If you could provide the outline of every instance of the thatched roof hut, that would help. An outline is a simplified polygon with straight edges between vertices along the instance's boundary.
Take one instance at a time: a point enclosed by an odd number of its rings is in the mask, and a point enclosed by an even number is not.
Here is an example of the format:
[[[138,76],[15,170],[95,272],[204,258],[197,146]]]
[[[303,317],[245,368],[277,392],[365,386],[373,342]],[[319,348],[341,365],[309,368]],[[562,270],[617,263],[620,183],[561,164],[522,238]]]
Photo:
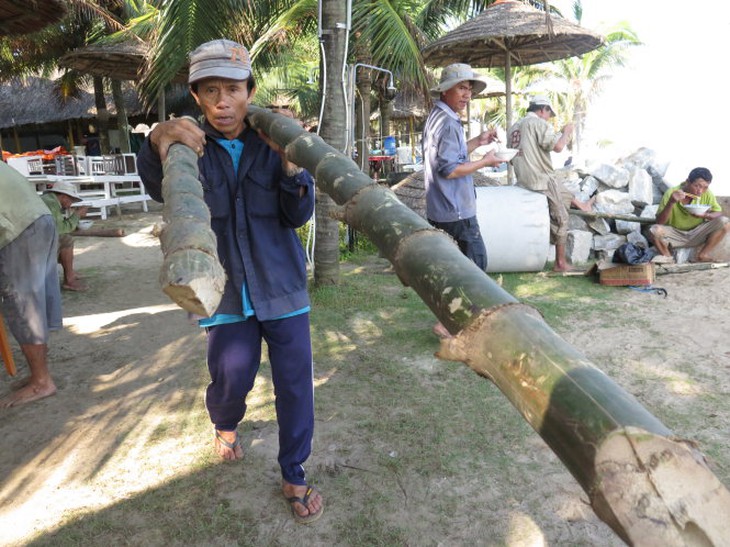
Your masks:
[[[32,33],[41,30],[44,26],[58,21],[66,14],[67,8],[66,2],[59,0],[0,0],[0,35],[16,35]]]
[[[0,84],[0,129],[32,124],[41,124],[76,119],[87,119],[96,117],[96,111],[93,90],[88,89],[82,90],[79,96],[62,101],[54,89],[54,82],[48,78],[30,77],[23,79],[15,80],[9,83]],[[128,115],[142,114],[145,110],[132,85],[124,85],[123,90],[125,105]],[[110,94],[107,98],[108,110],[112,116],[116,115],[116,109]]]
[[[422,94],[415,91],[400,91],[395,96],[393,103],[393,111],[390,117],[395,120],[411,119],[418,120],[422,120],[426,118],[432,105],[428,101]]]

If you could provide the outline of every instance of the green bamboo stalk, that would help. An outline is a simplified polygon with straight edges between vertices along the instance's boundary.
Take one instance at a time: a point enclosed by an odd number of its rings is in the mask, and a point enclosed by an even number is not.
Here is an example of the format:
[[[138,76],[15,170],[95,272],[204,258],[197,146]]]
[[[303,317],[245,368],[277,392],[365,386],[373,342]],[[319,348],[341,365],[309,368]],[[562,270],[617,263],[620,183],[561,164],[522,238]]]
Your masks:
[[[223,294],[225,283],[225,273],[218,260],[216,238],[210,226],[210,212],[203,199],[203,190],[198,178],[198,155],[190,148],[181,144],[174,144],[169,149],[167,158],[163,165],[162,195],[164,200],[163,215],[164,225],[160,235],[163,262],[160,272],[160,283],[164,292],[183,309],[198,316],[209,317],[217,309]]]
[[[493,381],[557,455],[589,496],[596,514],[626,542],[635,545],[724,545],[730,535],[730,493],[704,463],[704,458],[691,442],[673,438],[671,431],[585,357],[555,333],[535,310],[517,301],[466,258],[447,235],[430,227],[427,222],[400,202],[392,192],[369,179],[352,162],[311,133],[304,132],[295,122],[257,107],[250,107],[248,121],[253,127],[264,132],[286,150],[287,158],[315,174],[318,187],[343,207],[343,220],[367,236],[393,265],[401,281],[414,290],[455,337],[442,342],[439,357],[464,362],[477,373]]]

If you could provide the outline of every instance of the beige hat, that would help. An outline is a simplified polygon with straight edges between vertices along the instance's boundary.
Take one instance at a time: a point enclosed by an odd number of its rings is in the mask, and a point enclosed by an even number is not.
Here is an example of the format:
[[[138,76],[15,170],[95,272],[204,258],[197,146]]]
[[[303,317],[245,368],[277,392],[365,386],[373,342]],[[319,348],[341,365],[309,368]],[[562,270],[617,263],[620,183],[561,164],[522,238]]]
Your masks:
[[[460,63],[457,63],[446,66],[442,71],[440,77],[440,81],[438,85],[430,90],[432,98],[438,98],[442,92],[449,90],[460,82],[468,80],[472,82],[472,92],[475,96],[480,93],[487,87],[487,83],[483,80],[482,76],[472,70],[471,65]]]
[[[251,74],[251,69],[249,53],[245,47],[233,41],[224,39],[218,39],[199,45],[190,55],[190,65],[188,83],[193,83],[208,78],[222,78],[240,81],[247,80]]]
[[[541,106],[547,106],[551,113],[551,117],[554,117],[556,114],[554,110],[548,97],[542,95],[538,95],[533,97],[530,101],[530,105]]]
[[[82,201],[82,198],[78,195],[76,187],[72,183],[64,181],[60,181],[54,183],[52,187],[48,189],[48,191],[57,193],[64,194],[74,199],[74,201]]]

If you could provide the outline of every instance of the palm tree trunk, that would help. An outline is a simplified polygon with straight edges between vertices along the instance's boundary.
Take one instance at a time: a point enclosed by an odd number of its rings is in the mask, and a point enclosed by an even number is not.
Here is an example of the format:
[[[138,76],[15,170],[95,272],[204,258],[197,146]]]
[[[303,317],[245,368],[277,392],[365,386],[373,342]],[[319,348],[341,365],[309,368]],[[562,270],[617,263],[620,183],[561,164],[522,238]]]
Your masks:
[[[370,96],[372,88],[372,81],[369,68],[360,67],[357,74],[355,74],[358,93],[354,106],[355,114],[355,136],[356,148],[358,156],[358,164],[363,172],[368,173],[369,169],[370,133]],[[366,64],[371,61],[368,56],[358,61]]]
[[[287,150],[288,159],[317,174],[318,186],[344,208],[344,221],[365,234],[391,262],[402,283],[413,288],[444,325],[457,336],[441,343],[440,358],[462,361],[479,374],[493,381],[561,460],[589,496],[595,513],[630,545],[724,545],[730,531],[726,516],[730,513],[730,493],[704,463],[704,458],[692,443],[678,438],[633,398],[548,327],[538,312],[520,303],[465,257],[446,234],[430,227],[425,220],[401,203],[390,190],[375,183],[359,170],[353,161],[334,150],[315,135],[305,132],[293,121],[252,106],[249,110],[249,122]]]
[[[130,151],[129,132],[128,121],[122,88],[122,82],[118,80],[112,80],[111,83],[112,93],[117,113],[117,123],[120,134],[120,148],[123,153],[129,153]]]
[[[340,24],[347,19],[346,2],[339,0],[322,0],[322,28],[326,31],[321,38],[325,55],[324,61],[326,73],[324,98],[325,102],[320,123],[320,134],[323,140],[339,151],[345,150],[346,137],[345,118],[343,114],[346,110],[343,70],[346,61],[344,57],[348,36],[347,30]],[[315,212],[316,223],[314,257],[314,285],[330,285],[339,283],[339,222],[335,217],[337,208],[330,196],[317,185]]]
[[[95,104],[97,115],[97,133],[99,137],[101,150],[102,154],[108,154],[110,150],[108,130],[109,128],[109,113],[106,104],[106,100],[104,92],[104,85],[103,78],[99,76],[94,76],[93,81]]]

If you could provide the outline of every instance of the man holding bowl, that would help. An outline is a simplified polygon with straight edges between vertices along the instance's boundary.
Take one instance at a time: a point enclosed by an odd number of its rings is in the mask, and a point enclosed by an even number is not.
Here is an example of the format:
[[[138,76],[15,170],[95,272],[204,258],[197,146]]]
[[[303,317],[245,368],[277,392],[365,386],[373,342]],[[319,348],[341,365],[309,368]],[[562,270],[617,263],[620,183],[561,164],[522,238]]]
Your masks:
[[[712,175],[708,168],[698,167],[691,170],[686,180],[678,186],[668,189],[664,194],[657,210],[656,224],[651,226],[650,233],[653,242],[660,254],[654,257],[653,262],[660,263],[673,263],[674,259],[670,249],[676,249],[686,247],[699,247],[693,262],[713,262],[710,253],[722,240],[730,229],[730,219],[723,215],[722,209],[709,187],[712,180]]]

